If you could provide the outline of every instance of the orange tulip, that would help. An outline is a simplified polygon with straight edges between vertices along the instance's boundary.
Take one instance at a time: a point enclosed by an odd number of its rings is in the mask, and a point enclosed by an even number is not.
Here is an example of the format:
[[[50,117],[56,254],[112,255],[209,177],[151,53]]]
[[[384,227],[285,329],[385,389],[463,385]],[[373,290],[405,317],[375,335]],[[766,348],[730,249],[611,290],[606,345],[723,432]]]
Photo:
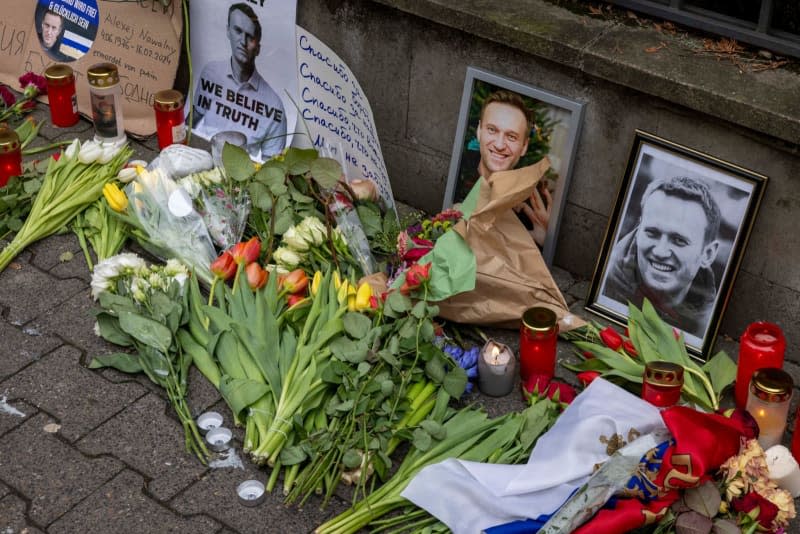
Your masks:
[[[251,262],[245,269],[246,274],[249,286],[254,290],[256,290],[264,286],[268,278],[268,272],[264,269],[256,262]]]
[[[255,261],[259,258],[261,251],[261,245],[258,237],[254,237],[247,241],[238,243],[232,247],[231,254],[236,263],[242,263],[249,264]]]
[[[290,294],[287,299],[287,303],[289,308],[293,308],[295,306],[303,303],[309,300],[305,296],[296,294]]]
[[[226,281],[231,279],[236,273],[237,269],[237,265],[231,253],[225,251],[215,260],[211,263],[210,268],[211,272],[218,278]]]
[[[285,275],[281,283],[282,288],[288,293],[295,294],[304,290],[308,285],[309,281],[305,272],[301,269],[296,269]]]

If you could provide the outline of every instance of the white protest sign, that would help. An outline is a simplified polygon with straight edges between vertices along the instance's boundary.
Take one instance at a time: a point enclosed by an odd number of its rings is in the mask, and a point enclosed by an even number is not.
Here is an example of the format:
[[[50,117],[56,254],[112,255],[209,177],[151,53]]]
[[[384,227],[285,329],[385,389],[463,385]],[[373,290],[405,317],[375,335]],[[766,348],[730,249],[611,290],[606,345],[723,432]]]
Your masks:
[[[380,196],[391,209],[396,209],[370,106],[362,89],[351,70],[331,49],[312,34],[298,25],[296,30],[299,91],[299,110],[298,133],[307,131],[308,135],[296,135],[294,141],[295,146],[316,148],[322,155],[336,159],[341,163],[347,180],[370,179],[376,184]]]

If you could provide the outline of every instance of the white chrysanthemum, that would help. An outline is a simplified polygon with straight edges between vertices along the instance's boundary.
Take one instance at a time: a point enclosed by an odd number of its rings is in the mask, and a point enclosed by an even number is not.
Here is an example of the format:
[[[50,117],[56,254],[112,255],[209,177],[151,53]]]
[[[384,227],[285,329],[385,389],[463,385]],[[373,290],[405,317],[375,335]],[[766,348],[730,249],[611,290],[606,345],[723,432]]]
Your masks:
[[[164,271],[168,276],[187,275],[188,273],[188,267],[179,260],[174,258],[170,258],[166,263],[164,267]]]
[[[277,264],[289,270],[296,268],[297,266],[303,259],[300,254],[287,247],[278,247],[273,254],[273,258]]]
[[[117,255],[99,262],[95,265],[92,273],[91,288],[92,297],[97,300],[101,292],[112,290],[114,280],[120,273],[121,266],[115,259]]]
[[[137,273],[147,269],[146,262],[139,256],[133,253],[122,253],[111,257],[107,261],[113,262],[117,267],[118,271],[121,272],[125,269],[129,269],[130,272]]]
[[[188,279],[188,272],[184,272],[180,273],[177,273],[171,277],[180,284],[179,285],[182,289],[185,285],[185,283]]]
[[[308,250],[311,243],[313,243],[313,238],[309,234],[301,235],[297,227],[292,226],[283,234],[283,242],[292,249],[299,252],[304,252]]]

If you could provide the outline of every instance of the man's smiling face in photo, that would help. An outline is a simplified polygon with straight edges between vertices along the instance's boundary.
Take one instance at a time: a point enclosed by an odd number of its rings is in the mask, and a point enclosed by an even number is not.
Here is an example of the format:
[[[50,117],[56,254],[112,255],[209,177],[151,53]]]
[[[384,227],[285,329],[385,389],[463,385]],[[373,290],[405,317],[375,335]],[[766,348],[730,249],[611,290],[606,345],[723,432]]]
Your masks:
[[[528,148],[528,127],[526,118],[522,111],[512,105],[498,102],[492,102],[485,108],[477,130],[477,137],[480,147],[481,162],[479,168],[481,175],[485,177],[494,172],[510,170],[515,167]]]

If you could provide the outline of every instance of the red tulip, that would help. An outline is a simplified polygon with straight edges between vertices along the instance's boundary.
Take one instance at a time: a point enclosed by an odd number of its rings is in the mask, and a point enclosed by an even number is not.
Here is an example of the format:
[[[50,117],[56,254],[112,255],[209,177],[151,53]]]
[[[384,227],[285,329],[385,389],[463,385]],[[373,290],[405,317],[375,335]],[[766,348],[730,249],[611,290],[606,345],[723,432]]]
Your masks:
[[[602,375],[596,371],[584,371],[576,375],[578,379],[585,389],[593,380]]]
[[[595,356],[592,352],[587,350],[582,353],[585,359],[594,359],[595,357]]]
[[[558,398],[559,402],[567,404],[571,403],[577,395],[573,387],[565,383],[556,381],[552,381],[548,375],[540,374],[531,374],[523,385],[523,390],[529,394],[537,393],[539,397],[545,397],[552,399],[558,391]]]
[[[290,294],[287,298],[287,302],[289,309],[308,300],[305,296],[296,294]]]
[[[380,302],[377,297],[373,296],[371,296],[369,302],[370,308],[376,310],[380,308]]]
[[[600,337],[603,343],[609,348],[615,351],[622,347],[623,340],[619,333],[609,326],[600,331]]]
[[[259,258],[261,251],[261,245],[258,237],[255,236],[246,242],[240,242],[233,246],[231,250],[231,254],[236,263],[242,263],[249,264],[255,261]]]
[[[248,283],[252,290],[256,290],[262,287],[266,284],[268,277],[268,272],[264,269],[256,262],[249,263],[245,269],[245,270]]]
[[[236,273],[237,269],[237,265],[233,257],[229,252],[225,251],[215,260],[211,263],[210,268],[211,272],[218,278],[226,281],[231,279]]]
[[[287,293],[295,294],[304,290],[308,285],[309,281],[305,272],[301,269],[295,269],[283,277],[280,281],[281,286]]]
[[[627,339],[623,339],[622,345],[625,351],[629,356],[634,357],[638,357],[638,352],[632,342]]]

